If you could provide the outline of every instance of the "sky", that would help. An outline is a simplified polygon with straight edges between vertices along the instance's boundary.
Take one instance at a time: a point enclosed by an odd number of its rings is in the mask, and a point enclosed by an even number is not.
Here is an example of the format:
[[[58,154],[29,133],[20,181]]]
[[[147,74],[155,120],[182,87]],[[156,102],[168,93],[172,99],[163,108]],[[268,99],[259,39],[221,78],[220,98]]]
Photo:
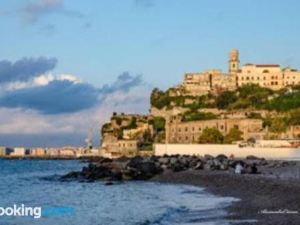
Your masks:
[[[215,68],[227,71],[227,61],[229,49],[239,48],[241,63],[275,63],[300,69],[300,16],[298,12],[300,1],[296,0],[229,0],[225,1],[215,0],[87,0],[0,0],[0,145],[11,146],[45,146],[84,145],[84,140],[91,130],[95,138],[95,145],[99,144],[99,130],[102,124],[107,121],[113,112],[138,113],[147,113],[149,108],[149,95],[153,87],[164,89],[182,82],[184,72],[197,72],[207,69]]]

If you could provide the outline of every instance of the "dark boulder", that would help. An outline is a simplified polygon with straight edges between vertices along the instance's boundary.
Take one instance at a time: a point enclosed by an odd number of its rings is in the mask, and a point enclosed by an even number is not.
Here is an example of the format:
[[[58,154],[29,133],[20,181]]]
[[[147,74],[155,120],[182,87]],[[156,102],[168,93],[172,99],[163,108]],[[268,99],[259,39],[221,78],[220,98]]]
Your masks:
[[[229,158],[227,156],[223,154],[218,154],[220,155],[216,156],[217,159],[221,161],[226,160]]]
[[[206,154],[205,153],[204,158],[207,160],[215,159],[214,158],[212,155]]]

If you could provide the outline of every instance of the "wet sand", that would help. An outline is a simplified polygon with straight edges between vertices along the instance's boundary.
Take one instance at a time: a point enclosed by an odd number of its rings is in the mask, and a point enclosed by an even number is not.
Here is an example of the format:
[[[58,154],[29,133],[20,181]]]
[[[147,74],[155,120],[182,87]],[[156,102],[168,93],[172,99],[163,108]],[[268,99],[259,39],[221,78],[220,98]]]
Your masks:
[[[153,181],[185,184],[205,187],[207,191],[220,196],[228,196],[240,199],[240,201],[235,202],[227,208],[229,214],[226,219],[234,222],[241,221],[233,224],[248,224],[271,225],[300,225],[300,161],[293,165],[277,168],[267,168],[263,167],[259,168],[262,174],[235,174],[229,171],[220,171],[190,170],[179,172],[175,172],[167,171],[160,175],[152,179]],[[246,222],[248,219],[253,222]]]

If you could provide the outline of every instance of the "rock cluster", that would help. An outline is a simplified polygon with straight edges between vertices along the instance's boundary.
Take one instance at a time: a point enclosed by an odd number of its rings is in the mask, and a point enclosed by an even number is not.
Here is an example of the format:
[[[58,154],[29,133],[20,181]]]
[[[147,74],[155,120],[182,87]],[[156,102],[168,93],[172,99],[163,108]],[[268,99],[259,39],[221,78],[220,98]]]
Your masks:
[[[269,162],[264,159],[253,156],[250,156],[243,160],[231,159],[222,154],[215,157],[206,154],[204,157],[174,155],[170,156],[166,155],[160,157],[156,156],[148,157],[138,157],[130,158],[122,157],[114,160],[105,158],[95,158],[91,160],[87,167],[83,167],[82,171],[68,173],[61,178],[63,181],[72,180],[90,181],[103,180],[110,181],[133,180],[147,180],[167,170],[175,172],[186,170],[205,170],[210,171],[215,170],[226,171],[230,171],[234,172],[237,165],[241,168],[240,173],[250,173],[254,174],[258,172],[257,166],[267,166]]]

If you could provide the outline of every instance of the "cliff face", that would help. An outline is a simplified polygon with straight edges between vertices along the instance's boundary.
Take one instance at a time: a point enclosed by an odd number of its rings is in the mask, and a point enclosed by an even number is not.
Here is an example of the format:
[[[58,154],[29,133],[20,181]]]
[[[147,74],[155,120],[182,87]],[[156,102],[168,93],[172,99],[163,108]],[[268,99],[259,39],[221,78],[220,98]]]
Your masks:
[[[154,117],[150,115],[128,114],[114,114],[111,118],[109,123],[104,124],[101,131],[102,139],[102,148],[104,153],[110,154],[116,157],[121,155],[132,156],[139,154],[140,151],[151,151],[154,141],[159,141],[158,137],[159,138],[164,129],[164,122],[162,118]]]
[[[171,88],[166,91],[162,91],[157,88],[153,90],[150,98],[151,104],[150,115],[128,114],[118,114],[114,113],[109,122],[103,125],[101,132],[102,138],[102,149],[107,153],[118,156],[123,155],[135,155],[144,150],[152,150],[153,143],[165,143],[166,141],[171,143],[198,143],[209,140],[216,140],[216,138],[209,136],[213,134],[223,135],[224,140],[237,141],[241,136],[244,141],[250,140],[269,139],[296,139],[300,137],[300,87],[295,86],[274,91],[270,89],[253,84],[248,84],[240,87],[233,91],[224,90],[217,93],[210,93],[198,96],[191,96],[183,89],[179,92],[175,92],[176,88]],[[241,132],[241,135],[233,135]]]

